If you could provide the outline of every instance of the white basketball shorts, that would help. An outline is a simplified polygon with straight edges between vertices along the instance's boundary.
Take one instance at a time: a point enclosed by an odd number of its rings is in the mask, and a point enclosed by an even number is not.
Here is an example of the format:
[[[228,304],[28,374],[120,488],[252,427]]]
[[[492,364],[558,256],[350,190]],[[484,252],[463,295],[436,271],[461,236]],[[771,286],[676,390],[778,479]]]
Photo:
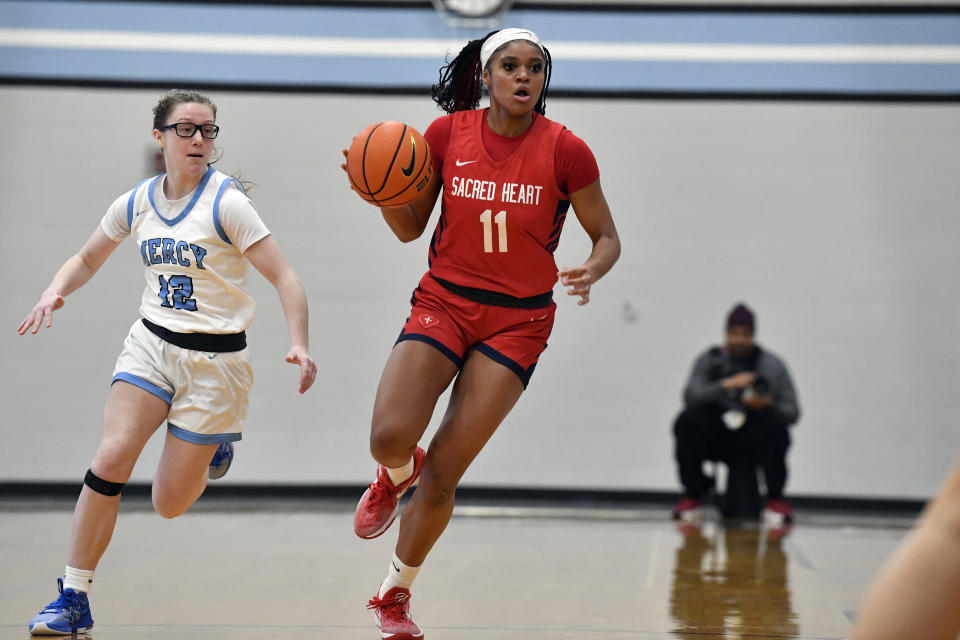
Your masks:
[[[168,428],[173,435],[187,441],[202,444],[212,444],[240,440],[242,424],[246,416],[250,389],[254,378],[249,359],[249,349],[229,352],[207,352],[181,348],[151,333],[138,318],[131,328],[116,363],[113,375],[113,383],[120,381],[134,385],[166,401],[170,406],[168,417]]]

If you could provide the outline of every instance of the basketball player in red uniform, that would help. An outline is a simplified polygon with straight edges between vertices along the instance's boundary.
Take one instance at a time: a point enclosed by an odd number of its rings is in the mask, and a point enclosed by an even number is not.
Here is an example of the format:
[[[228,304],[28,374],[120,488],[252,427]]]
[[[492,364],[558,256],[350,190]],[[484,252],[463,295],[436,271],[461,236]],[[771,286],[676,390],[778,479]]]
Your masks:
[[[355,533],[365,539],[381,535],[397,516],[399,497],[419,479],[418,489],[403,512],[397,546],[381,589],[369,603],[384,639],[422,639],[423,633],[410,617],[410,588],[426,556],[449,522],[459,479],[523,393],[550,335],[556,310],[551,291],[558,279],[582,305],[589,302],[592,285],[612,267],[620,255],[620,240],[600,185],[597,163],[586,144],[561,125],[546,118],[544,105],[551,64],[549,53],[534,33],[521,29],[505,29],[469,42],[443,70],[439,83],[432,88],[435,102],[449,114],[434,121],[424,134],[433,154],[434,171],[426,188],[410,206],[380,209],[387,223],[402,242],[422,235],[442,190],[442,210],[429,247],[429,269],[413,293],[411,313],[384,369],[376,396],[371,430],[371,453],[379,464],[376,478],[362,497],[355,515]],[[558,271],[553,255],[570,205],[592,241],[592,251],[583,265]],[[453,388],[445,415],[426,452],[418,446],[439,397],[452,381]],[[490,91],[490,108],[478,109],[482,84]]]

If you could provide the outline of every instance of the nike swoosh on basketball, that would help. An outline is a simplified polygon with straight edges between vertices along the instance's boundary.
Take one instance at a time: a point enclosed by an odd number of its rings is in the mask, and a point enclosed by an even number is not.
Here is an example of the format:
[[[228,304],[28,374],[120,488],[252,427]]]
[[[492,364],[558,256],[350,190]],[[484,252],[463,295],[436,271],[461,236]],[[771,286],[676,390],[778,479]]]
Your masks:
[[[401,167],[401,171],[405,177],[410,177],[412,174],[414,168],[416,155],[415,139],[411,136],[412,153],[409,166],[406,168]]]
[[[461,167],[470,164],[477,162],[477,160],[462,161],[458,159],[457,159],[455,163],[457,167]]]

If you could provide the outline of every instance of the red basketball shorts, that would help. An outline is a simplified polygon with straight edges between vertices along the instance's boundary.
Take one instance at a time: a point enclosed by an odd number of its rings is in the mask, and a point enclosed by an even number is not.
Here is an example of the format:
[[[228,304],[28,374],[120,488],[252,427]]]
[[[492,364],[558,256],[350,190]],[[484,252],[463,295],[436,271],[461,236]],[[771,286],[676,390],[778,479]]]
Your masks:
[[[537,308],[513,308],[474,300],[448,290],[428,273],[422,279],[411,300],[411,312],[397,341],[414,340],[426,343],[438,349],[459,367],[462,367],[468,352],[473,348],[515,372],[526,387],[552,330],[557,303],[546,297],[546,304]]]

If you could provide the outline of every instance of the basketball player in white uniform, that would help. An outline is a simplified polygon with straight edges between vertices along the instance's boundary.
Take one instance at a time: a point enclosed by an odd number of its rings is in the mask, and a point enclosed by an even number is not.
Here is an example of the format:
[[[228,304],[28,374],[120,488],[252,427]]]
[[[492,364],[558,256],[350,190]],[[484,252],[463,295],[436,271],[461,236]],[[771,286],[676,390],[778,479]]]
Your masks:
[[[164,155],[167,173],[146,181],[116,199],[82,249],[61,267],[40,300],[17,329],[21,335],[52,324],[52,313],[63,305],[65,297],[87,282],[126,236],[133,238],[145,269],[146,284],[140,306],[140,318],[133,324],[118,358],[105,412],[102,442],[86,475],[75,512],[65,577],[58,581],[61,595],[30,621],[31,634],[52,635],[85,632],[94,626],[87,596],[96,567],[112,536],[123,486],[145,444],[161,423],[167,423],[166,440],[152,488],[154,508],[166,519],[183,514],[203,492],[209,477],[221,477],[233,457],[233,442],[240,439],[253,377],[244,335],[254,316],[255,304],[246,292],[248,261],[277,288],[288,324],[291,348],[285,360],[300,366],[299,391],[303,394],[313,383],[317,368],[308,351],[307,300],[301,283],[238,182],[208,166],[217,133],[215,104],[196,92],[176,91],[165,95],[154,109],[154,136]]]

